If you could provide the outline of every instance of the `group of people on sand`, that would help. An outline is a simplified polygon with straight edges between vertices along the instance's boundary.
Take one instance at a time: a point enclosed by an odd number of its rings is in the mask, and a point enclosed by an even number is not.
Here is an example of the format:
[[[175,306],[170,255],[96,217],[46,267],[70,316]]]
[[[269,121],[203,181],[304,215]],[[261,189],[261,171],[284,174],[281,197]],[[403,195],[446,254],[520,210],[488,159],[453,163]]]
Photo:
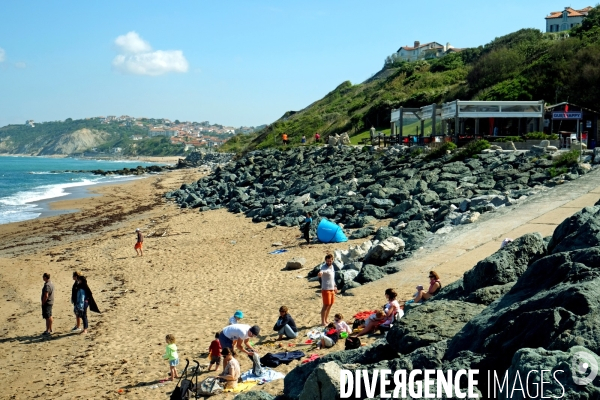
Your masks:
[[[329,322],[329,316],[335,301],[335,296],[338,292],[335,282],[334,256],[328,253],[317,275],[321,278],[321,294],[322,298],[321,319],[321,325],[325,327],[321,336],[317,341],[317,348],[329,348],[335,345],[340,338],[351,337],[358,337],[376,332],[389,330],[394,322],[404,315],[404,305],[397,302],[398,294],[393,288],[388,288],[385,292],[386,303],[382,308],[370,314],[364,321],[364,327],[356,332],[344,321],[344,316],[340,313],[336,313],[333,322]],[[216,334],[208,349],[210,361],[208,371],[218,371],[222,365],[222,372],[217,376],[224,384],[226,388],[235,388],[241,375],[241,367],[236,357],[240,353],[244,353],[251,358],[255,357],[255,350],[250,339],[258,336],[261,330],[258,325],[250,325],[242,323],[244,316],[242,310],[237,310],[229,320],[229,324]],[[298,337],[298,328],[286,305],[279,307],[279,316],[272,330],[278,333],[277,340],[292,339]],[[442,286],[438,274],[434,271],[429,272],[430,286],[428,290],[419,290],[415,297],[407,303],[418,303],[426,300],[438,293]],[[167,348],[163,357],[169,361],[171,380],[178,378],[176,368],[179,363],[174,335],[166,335]]]
[[[87,312],[88,308],[94,312],[100,312],[93,297],[92,292],[87,283],[87,278],[78,271],[74,271],[72,276],[74,281],[71,293],[71,302],[73,305],[73,311],[75,315],[76,325],[70,330],[73,332],[81,331],[80,334],[87,334],[89,325],[88,321]],[[53,334],[53,307],[55,299],[55,287],[48,272],[43,274],[44,285],[42,289],[41,302],[42,316],[46,324],[46,330],[41,334],[47,336]],[[83,322],[83,330],[81,327]]]

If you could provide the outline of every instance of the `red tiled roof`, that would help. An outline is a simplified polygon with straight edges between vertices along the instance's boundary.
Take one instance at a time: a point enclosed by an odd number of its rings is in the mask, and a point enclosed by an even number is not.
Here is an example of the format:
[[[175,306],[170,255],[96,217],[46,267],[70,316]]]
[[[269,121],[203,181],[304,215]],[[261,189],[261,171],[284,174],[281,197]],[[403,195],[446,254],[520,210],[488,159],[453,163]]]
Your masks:
[[[563,12],[567,10],[568,16],[569,17],[575,17],[586,16],[588,13],[592,8],[593,7],[589,6],[579,10],[576,10],[570,7],[566,7],[564,11],[560,11],[552,12],[544,19],[549,19],[562,18]]]

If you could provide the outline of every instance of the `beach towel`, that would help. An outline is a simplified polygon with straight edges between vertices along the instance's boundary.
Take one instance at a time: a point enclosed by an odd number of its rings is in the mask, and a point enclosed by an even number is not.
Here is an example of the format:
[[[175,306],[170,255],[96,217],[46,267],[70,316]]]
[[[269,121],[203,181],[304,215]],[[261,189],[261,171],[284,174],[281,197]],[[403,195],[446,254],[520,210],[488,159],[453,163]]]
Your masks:
[[[256,381],[250,381],[246,382],[238,383],[235,388],[231,388],[223,390],[223,392],[227,392],[238,393],[250,390],[252,387],[256,386],[258,382]]]
[[[315,340],[320,339],[323,331],[324,330],[316,328],[311,330],[307,333],[307,336],[310,338],[308,339]]]
[[[307,363],[315,360],[321,357],[317,354],[311,354],[310,357],[302,361],[302,364],[306,364]]]
[[[372,310],[374,311],[362,311],[358,313],[353,316],[354,319],[361,319],[365,320],[371,315],[377,312],[377,310]]]
[[[278,249],[268,253],[269,254],[279,254],[284,253],[288,251],[287,249]]]
[[[270,382],[274,380],[281,379],[285,378],[285,374],[268,368],[262,368],[262,375],[255,375],[252,370],[247,371],[241,374],[241,380],[244,382],[248,381],[261,382]]]

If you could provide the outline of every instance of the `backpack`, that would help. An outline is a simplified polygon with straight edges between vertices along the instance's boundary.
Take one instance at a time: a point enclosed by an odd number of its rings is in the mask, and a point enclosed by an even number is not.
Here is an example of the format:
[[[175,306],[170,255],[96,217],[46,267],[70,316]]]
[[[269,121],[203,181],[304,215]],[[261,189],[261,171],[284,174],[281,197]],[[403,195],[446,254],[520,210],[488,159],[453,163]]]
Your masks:
[[[352,325],[352,330],[354,330],[361,326],[363,326],[365,324],[365,320],[363,319],[355,319]]]
[[[196,394],[202,396],[210,396],[222,393],[224,388],[220,384],[218,378],[214,377],[208,377],[199,384],[196,389]]]
[[[345,343],[345,350],[349,350],[356,349],[360,347],[361,347],[361,342],[359,338],[357,337],[347,337]]]

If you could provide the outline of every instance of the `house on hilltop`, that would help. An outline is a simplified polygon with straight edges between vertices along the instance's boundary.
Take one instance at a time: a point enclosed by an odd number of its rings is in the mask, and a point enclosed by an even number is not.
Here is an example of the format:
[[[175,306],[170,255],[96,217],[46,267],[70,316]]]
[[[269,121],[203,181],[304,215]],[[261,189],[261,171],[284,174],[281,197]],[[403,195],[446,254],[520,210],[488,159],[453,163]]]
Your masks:
[[[405,61],[416,61],[422,59],[428,59],[439,58],[453,52],[458,52],[463,49],[453,47],[449,42],[444,45],[437,42],[431,42],[423,44],[416,40],[413,47],[405,46],[399,48],[396,54],[401,59]]]
[[[546,18],[546,32],[560,32],[569,30],[576,26],[581,24],[583,20],[588,14],[593,7],[589,6],[579,10],[574,9],[570,7],[565,7],[564,11],[558,11],[552,12]]]

